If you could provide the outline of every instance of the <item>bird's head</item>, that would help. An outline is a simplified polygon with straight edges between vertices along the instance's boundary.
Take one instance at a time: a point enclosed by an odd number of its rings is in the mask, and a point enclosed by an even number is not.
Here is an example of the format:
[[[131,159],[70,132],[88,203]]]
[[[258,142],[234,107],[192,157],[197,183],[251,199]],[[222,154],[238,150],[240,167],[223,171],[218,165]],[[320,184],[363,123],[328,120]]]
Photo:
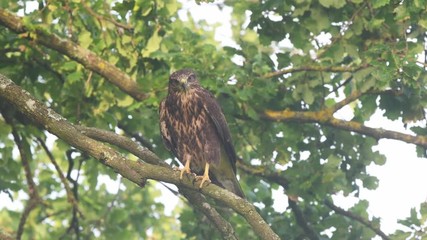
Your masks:
[[[169,82],[169,91],[172,91],[176,93],[185,93],[187,92],[194,87],[199,85],[196,75],[194,71],[190,69],[183,69],[175,72],[170,75]]]

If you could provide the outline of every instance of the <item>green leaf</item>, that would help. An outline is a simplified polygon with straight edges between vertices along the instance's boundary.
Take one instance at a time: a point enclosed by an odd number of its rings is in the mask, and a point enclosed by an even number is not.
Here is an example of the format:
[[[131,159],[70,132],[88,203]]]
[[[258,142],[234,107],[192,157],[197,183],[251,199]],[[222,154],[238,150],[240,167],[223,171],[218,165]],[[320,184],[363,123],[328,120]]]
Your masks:
[[[389,4],[390,0],[373,0],[372,3],[372,7],[375,8],[379,8],[384,6],[388,4]]]
[[[83,32],[79,34],[79,43],[82,48],[86,48],[86,49],[90,46],[93,41],[93,39],[91,37],[91,33],[87,31],[83,31]]]
[[[143,49],[142,54],[143,57],[147,57],[151,55],[150,54],[158,50],[160,46],[161,40],[162,42],[162,36],[161,38],[158,34],[158,31],[155,31],[148,41],[146,47]]]
[[[344,0],[319,0],[320,4],[327,8],[333,7],[338,9],[343,7],[346,3],[346,1]]]

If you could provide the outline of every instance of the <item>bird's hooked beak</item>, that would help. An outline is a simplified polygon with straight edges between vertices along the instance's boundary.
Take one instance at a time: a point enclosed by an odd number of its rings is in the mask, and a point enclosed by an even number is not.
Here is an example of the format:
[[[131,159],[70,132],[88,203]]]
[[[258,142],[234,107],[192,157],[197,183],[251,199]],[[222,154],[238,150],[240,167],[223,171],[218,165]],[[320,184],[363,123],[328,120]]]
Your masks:
[[[180,85],[181,83],[182,90],[187,91],[189,87],[189,85],[186,78],[181,78],[180,80],[179,78]]]

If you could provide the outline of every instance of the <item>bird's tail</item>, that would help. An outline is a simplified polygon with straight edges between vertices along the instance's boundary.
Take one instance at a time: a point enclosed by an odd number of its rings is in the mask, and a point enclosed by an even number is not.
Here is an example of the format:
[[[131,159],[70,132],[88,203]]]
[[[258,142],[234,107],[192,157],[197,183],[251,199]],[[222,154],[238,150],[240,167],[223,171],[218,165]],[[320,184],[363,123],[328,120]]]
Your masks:
[[[213,164],[210,170],[210,175],[212,178],[212,182],[228,190],[241,197],[241,198],[245,198],[245,196],[241,187],[236,177],[235,172],[232,166],[230,161],[224,157],[228,157],[224,154],[223,155],[222,153],[223,157],[218,165]]]
[[[217,179],[220,184],[226,189],[241,197],[241,198],[245,198],[245,196],[241,187],[236,177],[234,175],[233,178],[227,178],[219,176],[219,180]]]

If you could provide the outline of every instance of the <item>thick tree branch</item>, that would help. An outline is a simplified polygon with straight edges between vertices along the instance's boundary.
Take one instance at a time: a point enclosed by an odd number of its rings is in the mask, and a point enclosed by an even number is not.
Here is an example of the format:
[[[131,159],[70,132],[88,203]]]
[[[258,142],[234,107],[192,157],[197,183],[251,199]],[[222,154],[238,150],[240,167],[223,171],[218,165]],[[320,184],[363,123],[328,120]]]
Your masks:
[[[190,190],[185,188],[181,188],[180,191],[189,201],[192,205],[202,212],[215,226],[221,234],[223,239],[232,240],[236,240],[238,239],[235,234],[234,230],[229,222],[224,219],[217,211],[217,210],[208,203],[203,195],[195,191]]]
[[[133,138],[135,138],[136,141],[140,143],[145,147],[149,149],[151,151],[153,151],[153,147],[152,143],[151,143],[145,138],[141,135],[142,134],[132,132],[129,128],[129,127],[124,124],[123,124],[120,122],[118,122],[117,127],[118,127],[122,130],[129,136]]]
[[[75,125],[76,129],[80,131],[83,134],[89,137],[99,141],[106,142],[119,147],[126,150],[148,163],[161,166],[168,167],[169,165],[164,162],[159,158],[152,152],[146,148],[138,144],[127,137],[116,134],[113,132],[91,127],[87,127],[78,125]]]
[[[128,151],[141,159],[146,159],[151,164],[159,165],[165,167],[170,167],[150,151],[126,137],[118,135],[112,132],[95,128],[80,126],[75,126],[79,131],[87,136],[97,140],[109,143]],[[199,192],[194,191],[184,188],[180,188],[180,191],[191,204],[193,206],[200,210],[215,226],[221,234],[224,239],[238,239],[234,234],[234,230],[230,224],[213,208]]]
[[[0,24],[17,33],[28,33],[28,38],[36,42],[45,46],[45,47],[53,49],[63,54],[85,66],[86,68],[99,74],[118,87],[124,92],[128,94],[137,100],[142,100],[146,97],[145,93],[141,92],[135,80],[131,79],[128,75],[112,64],[100,58],[93,52],[87,49],[83,48],[79,45],[69,40],[60,37],[53,33],[49,33],[47,29],[42,28],[38,26],[26,26],[23,22],[21,18],[10,12],[4,9],[0,8]]]
[[[231,208],[244,217],[251,226],[255,233],[262,239],[281,239],[272,230],[257,212],[255,207],[247,201],[224,189],[213,184],[207,186],[199,189],[197,184],[193,184],[194,180],[191,176],[181,179],[178,171],[174,171],[169,167],[158,166],[137,161],[132,161],[124,157],[116,151],[102,143],[88,137],[80,133],[74,125],[33,97],[27,92],[16,85],[9,79],[0,74],[0,96],[6,101],[15,106],[16,109],[42,126],[50,132],[79,150],[83,151],[93,157],[131,181],[137,184],[143,183],[146,178],[170,183],[196,191],[200,191],[204,194]]]
[[[354,132],[370,136],[376,139],[380,139],[385,138],[398,140],[417,145],[427,148],[427,136],[415,136],[394,131],[382,129],[383,128],[374,128],[368,127],[359,122],[353,121],[347,121],[338,119],[332,116],[333,111],[330,111],[329,109],[317,111],[316,112],[310,111],[303,112],[286,109],[280,111],[268,110],[264,111],[264,117],[270,120],[279,121],[297,121],[309,123],[311,122],[318,123],[331,126],[336,128]]]
[[[326,206],[333,210],[337,213],[359,222],[361,223],[373,231],[383,239],[385,240],[389,240],[390,238],[383,232],[378,228],[372,224],[372,223],[367,220],[366,220],[360,216],[354,214],[339,207],[335,205],[330,201],[329,200],[325,200],[324,202]]]

